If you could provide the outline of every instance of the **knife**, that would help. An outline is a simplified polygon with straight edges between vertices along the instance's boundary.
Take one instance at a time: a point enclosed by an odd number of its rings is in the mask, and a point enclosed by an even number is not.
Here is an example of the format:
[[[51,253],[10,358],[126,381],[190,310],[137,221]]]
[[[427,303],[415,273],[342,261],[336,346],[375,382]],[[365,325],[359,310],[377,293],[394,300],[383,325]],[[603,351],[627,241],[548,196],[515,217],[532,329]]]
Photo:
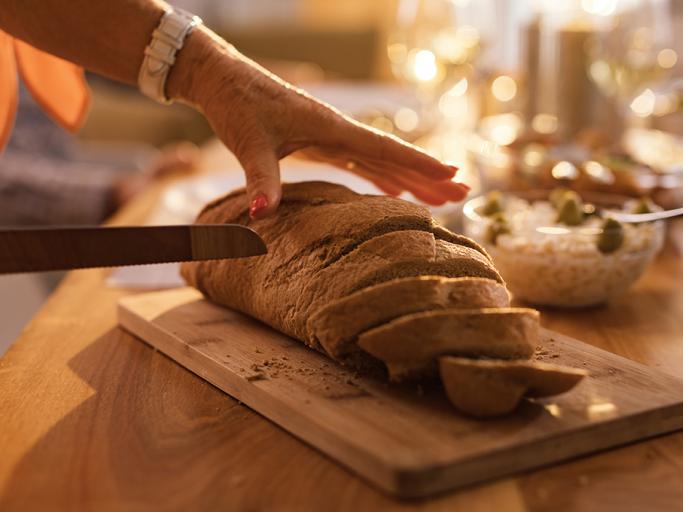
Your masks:
[[[125,227],[65,227],[0,230],[0,274],[62,270],[91,267],[101,267],[245,257],[265,254],[268,248],[256,232],[242,225],[223,224],[219,225],[188,225]]]

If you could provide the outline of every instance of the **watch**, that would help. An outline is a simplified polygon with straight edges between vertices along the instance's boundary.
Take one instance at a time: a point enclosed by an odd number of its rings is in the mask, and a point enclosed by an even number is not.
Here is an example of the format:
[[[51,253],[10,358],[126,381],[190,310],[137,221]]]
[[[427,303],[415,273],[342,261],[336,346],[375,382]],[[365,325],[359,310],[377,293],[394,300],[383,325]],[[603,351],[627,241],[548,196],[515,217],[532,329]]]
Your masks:
[[[172,8],[164,13],[157,28],[153,32],[151,41],[144,50],[144,57],[138,74],[138,86],[142,93],[162,104],[170,104],[173,102],[165,95],[165,85],[168,74],[176,59],[177,52],[183,47],[185,39],[194,28],[202,23],[201,18],[189,12],[176,8]]]

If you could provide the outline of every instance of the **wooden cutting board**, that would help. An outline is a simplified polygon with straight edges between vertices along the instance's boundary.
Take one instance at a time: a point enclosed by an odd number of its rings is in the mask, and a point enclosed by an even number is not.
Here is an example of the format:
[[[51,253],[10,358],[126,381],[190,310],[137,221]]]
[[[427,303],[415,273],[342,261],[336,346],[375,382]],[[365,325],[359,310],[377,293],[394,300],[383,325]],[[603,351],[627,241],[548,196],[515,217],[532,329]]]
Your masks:
[[[524,403],[516,413],[502,419],[478,421],[457,414],[440,390],[393,385],[356,375],[296,341],[248,317],[205,301],[196,290],[184,288],[123,298],[119,306],[119,324],[204,379],[389,493],[405,497],[422,497],[683,428],[683,380],[550,331],[543,331],[541,359],[588,370],[591,376],[567,394],[548,400]]]

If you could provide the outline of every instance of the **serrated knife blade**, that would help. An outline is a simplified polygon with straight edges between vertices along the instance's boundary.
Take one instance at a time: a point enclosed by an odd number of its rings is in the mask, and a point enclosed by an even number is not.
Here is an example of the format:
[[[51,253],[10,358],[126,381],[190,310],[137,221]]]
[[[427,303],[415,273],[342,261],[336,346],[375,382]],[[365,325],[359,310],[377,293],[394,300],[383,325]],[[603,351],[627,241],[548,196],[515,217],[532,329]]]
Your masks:
[[[0,229],[0,274],[62,270],[93,267],[102,267],[246,257],[265,254],[268,248],[256,232],[242,225],[222,224],[218,225],[188,225],[121,227],[60,227],[50,228]]]

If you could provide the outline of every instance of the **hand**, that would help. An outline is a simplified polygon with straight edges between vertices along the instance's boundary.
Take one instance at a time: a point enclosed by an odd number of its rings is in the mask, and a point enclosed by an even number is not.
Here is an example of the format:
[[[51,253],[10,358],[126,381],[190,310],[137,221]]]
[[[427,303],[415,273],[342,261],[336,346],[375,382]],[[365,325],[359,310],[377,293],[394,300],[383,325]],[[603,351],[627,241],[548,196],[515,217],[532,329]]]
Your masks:
[[[365,178],[390,195],[408,191],[424,202],[435,205],[463,199],[469,190],[466,185],[451,181],[457,169],[447,165],[402,140],[359,123],[279,78],[245,57],[223,41],[205,31],[201,34],[210,38],[194,59],[195,73],[185,96],[202,110],[218,136],[239,160],[245,171],[251,216],[258,217],[268,215],[277,208],[281,195],[279,159],[296,152],[308,159],[329,163]]]

